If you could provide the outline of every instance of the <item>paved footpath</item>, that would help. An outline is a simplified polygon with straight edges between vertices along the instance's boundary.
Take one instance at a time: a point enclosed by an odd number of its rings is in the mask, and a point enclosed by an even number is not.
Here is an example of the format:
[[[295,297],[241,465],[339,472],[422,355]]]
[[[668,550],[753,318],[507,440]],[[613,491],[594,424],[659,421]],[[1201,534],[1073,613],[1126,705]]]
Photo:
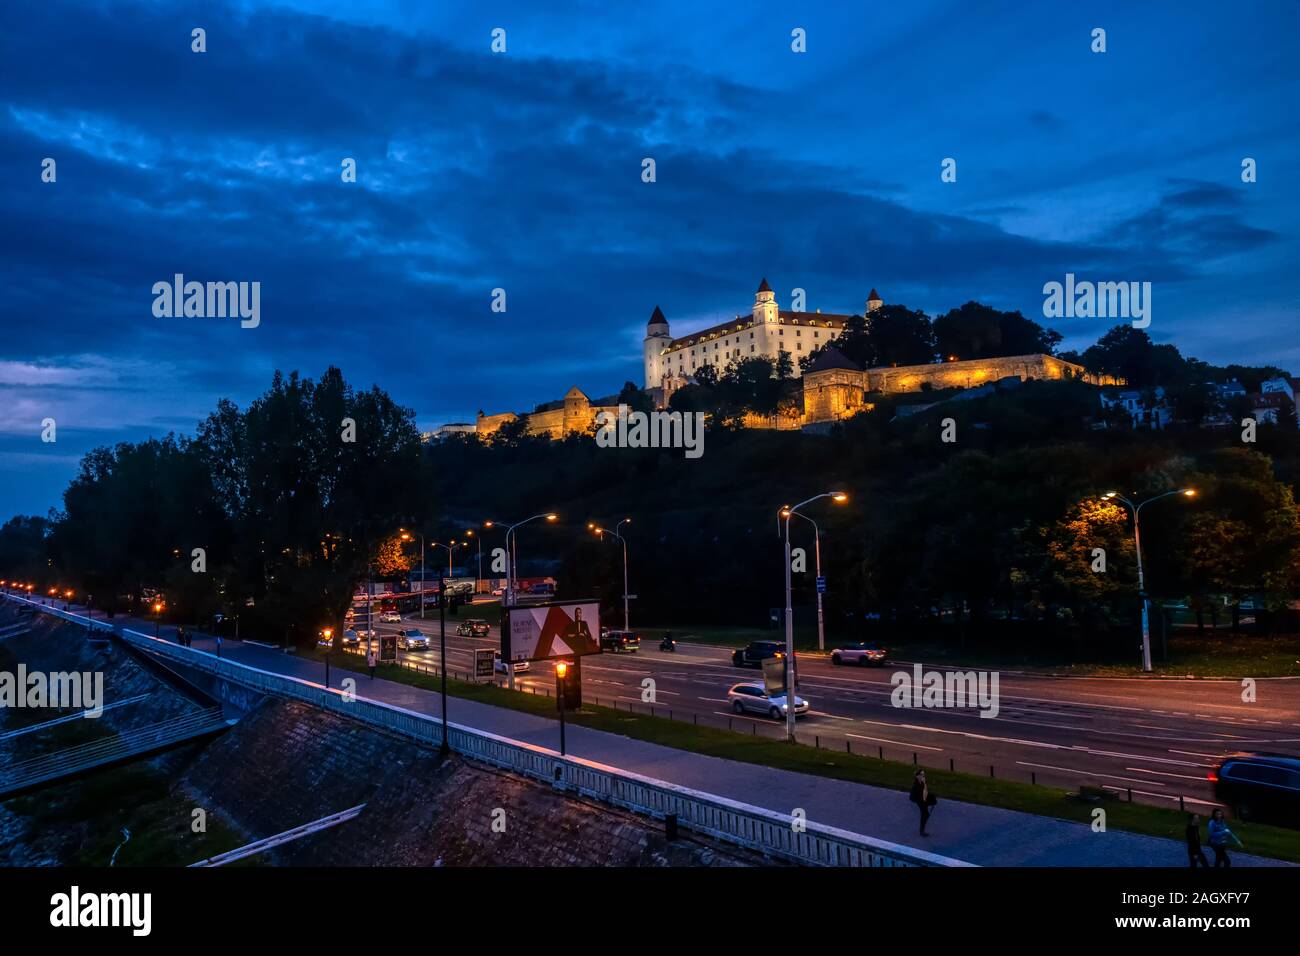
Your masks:
[[[942,799],[929,824],[929,839],[918,837],[918,811],[903,792],[701,755],[570,724],[566,733],[566,750],[570,754],[785,814],[802,807],[810,820],[985,866],[1091,866],[1186,867],[1188,861],[1182,842],[1117,831],[1094,833],[1090,826],[1027,813]],[[547,748],[558,749],[559,722],[534,715],[449,696],[450,721]],[[224,640],[221,656],[265,670],[317,682],[324,681],[324,665],[259,644]],[[357,678],[357,695],[440,717],[441,705],[439,693],[334,667],[331,680],[335,685],[344,675]],[[1288,863],[1234,852],[1234,866],[1280,866]],[[153,624],[118,618],[113,621],[152,635]],[[193,647],[215,653],[215,640],[194,635]]]

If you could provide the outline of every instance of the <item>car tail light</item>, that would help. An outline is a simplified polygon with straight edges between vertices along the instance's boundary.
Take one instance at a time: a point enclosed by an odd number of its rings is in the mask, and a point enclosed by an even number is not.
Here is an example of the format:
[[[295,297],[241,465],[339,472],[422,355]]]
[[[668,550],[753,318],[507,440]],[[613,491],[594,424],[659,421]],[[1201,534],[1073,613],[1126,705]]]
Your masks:
[[[1219,779],[1217,774],[1215,771],[1211,771],[1207,776],[1208,781],[1213,782],[1218,782]]]

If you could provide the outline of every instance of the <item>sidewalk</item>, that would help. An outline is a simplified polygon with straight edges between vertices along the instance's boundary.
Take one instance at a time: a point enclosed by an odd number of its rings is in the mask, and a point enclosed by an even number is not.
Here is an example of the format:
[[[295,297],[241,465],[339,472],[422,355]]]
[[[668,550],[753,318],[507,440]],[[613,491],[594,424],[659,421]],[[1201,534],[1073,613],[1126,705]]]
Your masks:
[[[986,806],[943,800],[942,793],[925,840],[917,835],[918,813],[903,792],[700,755],[570,724],[566,733],[566,750],[570,754],[782,813],[802,808],[810,820],[985,866],[1113,866],[1186,868],[1187,858],[1182,842],[1118,831],[1094,833],[1088,825]],[[450,721],[547,748],[558,749],[559,722],[520,712],[449,696]],[[357,679],[357,695],[439,717],[442,707],[439,693],[334,667],[331,682],[336,686],[345,675]],[[263,646],[226,639],[222,647],[222,657],[270,671],[316,682],[324,681],[324,665]],[[1234,852],[1234,866],[1284,866],[1288,863]],[[118,617],[113,622],[152,635],[153,623]],[[216,653],[215,640],[192,633],[194,648]],[[162,627],[161,634],[174,640],[174,628]]]

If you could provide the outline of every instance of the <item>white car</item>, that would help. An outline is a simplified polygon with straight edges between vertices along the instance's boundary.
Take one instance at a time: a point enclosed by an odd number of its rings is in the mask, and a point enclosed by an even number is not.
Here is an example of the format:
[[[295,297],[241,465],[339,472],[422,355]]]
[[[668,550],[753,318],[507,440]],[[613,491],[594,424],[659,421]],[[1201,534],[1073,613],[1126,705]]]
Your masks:
[[[386,611],[381,614],[379,619],[381,623],[401,623],[403,619],[399,612],[393,611]]]
[[[428,650],[430,646],[430,639],[417,629],[409,629],[398,632],[398,645],[401,650]]]
[[[881,667],[885,666],[887,653],[886,649],[876,644],[861,642],[840,645],[831,652],[831,664],[838,665],[876,666]]]
[[[503,674],[509,674],[509,668],[505,661],[501,658],[500,652],[494,653],[494,669],[496,673]],[[514,669],[515,673],[527,672],[530,668],[530,663],[526,661],[515,662]]]
[[[746,712],[764,714],[775,720],[785,719],[787,711],[787,701],[784,695],[769,697],[762,683],[742,683],[732,686],[728,692],[728,697],[735,712],[741,714]],[[806,714],[809,710],[809,702],[795,695],[795,717]]]

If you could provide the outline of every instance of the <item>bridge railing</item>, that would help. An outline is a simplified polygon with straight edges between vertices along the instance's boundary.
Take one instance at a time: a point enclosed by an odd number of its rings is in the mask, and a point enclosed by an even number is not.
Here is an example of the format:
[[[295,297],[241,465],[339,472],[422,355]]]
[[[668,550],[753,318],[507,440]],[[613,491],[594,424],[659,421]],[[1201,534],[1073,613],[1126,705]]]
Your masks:
[[[840,866],[971,866],[965,862],[816,823],[692,789],[479,730],[452,723],[447,728],[450,748],[465,756],[660,820],[674,814],[680,826],[778,859],[802,864]],[[429,715],[353,695],[306,680],[264,670],[104,622],[7,594],[11,599],[33,603],[46,612],[84,627],[112,632],[142,650],[264,694],[304,702],[429,747],[442,746],[442,722]]]

